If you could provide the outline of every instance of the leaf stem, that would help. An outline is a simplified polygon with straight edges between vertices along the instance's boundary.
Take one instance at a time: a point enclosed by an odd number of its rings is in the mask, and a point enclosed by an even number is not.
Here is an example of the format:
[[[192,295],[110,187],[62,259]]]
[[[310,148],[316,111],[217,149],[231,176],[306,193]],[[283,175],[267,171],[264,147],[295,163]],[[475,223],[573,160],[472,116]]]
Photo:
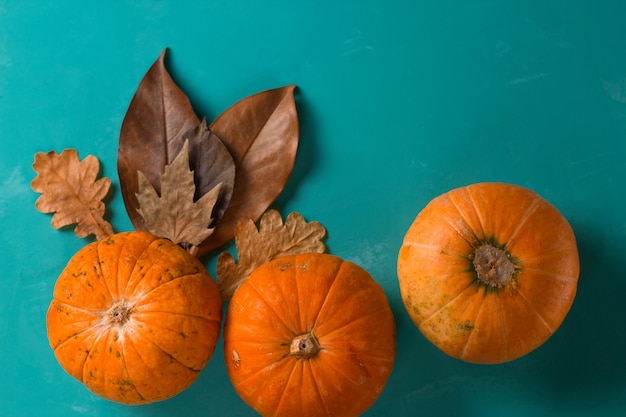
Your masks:
[[[189,245],[186,249],[188,253],[192,255],[197,257],[199,250],[199,246],[195,245]]]

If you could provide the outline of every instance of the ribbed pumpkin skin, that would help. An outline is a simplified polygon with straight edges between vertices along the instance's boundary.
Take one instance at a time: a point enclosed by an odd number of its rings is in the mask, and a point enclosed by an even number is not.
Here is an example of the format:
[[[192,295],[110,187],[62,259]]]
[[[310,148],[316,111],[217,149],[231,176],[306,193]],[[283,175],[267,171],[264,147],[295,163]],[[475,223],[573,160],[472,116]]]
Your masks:
[[[86,246],[74,255],[58,279],[54,288],[54,297],[47,314],[48,337],[56,358],[64,369],[98,395],[109,400],[130,405],[150,403],[170,398],[188,387],[197,377],[212,355],[219,335],[221,321],[222,303],[215,283],[198,260],[170,241],[142,232],[130,232],[117,234]]]
[[[297,416],[302,417],[325,416],[357,416],[370,407],[381,393],[393,368],[396,345],[394,320],[385,293],[366,271],[354,264],[328,254],[304,254],[278,258],[257,268],[236,291],[229,305],[224,328],[224,350],[226,366],[232,383],[242,399],[263,416]],[[310,358],[300,358],[290,354],[295,337],[312,332],[322,349]]]
[[[525,355],[545,342],[559,327],[570,309],[576,293],[579,271],[579,258],[574,234],[568,222],[553,206],[534,192],[519,186],[500,183],[480,183],[452,190],[432,200],[419,214],[406,233],[398,258],[398,274],[401,293],[406,308],[411,318],[426,338],[450,356],[472,363],[490,364],[510,361]],[[477,249],[483,244],[490,244],[503,250],[515,266],[515,271],[510,282],[500,288],[479,281],[473,262]]]

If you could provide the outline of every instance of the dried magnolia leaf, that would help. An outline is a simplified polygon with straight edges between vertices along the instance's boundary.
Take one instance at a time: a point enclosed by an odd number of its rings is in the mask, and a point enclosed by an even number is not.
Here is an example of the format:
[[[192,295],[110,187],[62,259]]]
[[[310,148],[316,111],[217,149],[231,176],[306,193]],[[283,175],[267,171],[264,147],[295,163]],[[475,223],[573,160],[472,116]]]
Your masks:
[[[210,126],[210,130],[220,137],[233,156],[236,168],[236,175],[233,196],[223,218],[217,225],[215,233],[200,246],[199,255],[209,252],[231,239],[235,235],[237,223],[241,219],[251,219],[256,221],[282,191],[293,169],[299,137],[299,126],[294,96],[294,85],[266,91],[245,98],[222,113]]]
[[[161,188],[160,177],[165,166],[170,164],[182,145],[183,135],[197,127],[201,123],[194,111],[188,98],[174,82],[165,67],[164,62],[166,50],[164,50],[142,79],[125,115],[120,132],[118,154],[118,171],[122,196],[131,221],[137,230],[146,230],[143,219],[137,211],[139,204],[136,197],[138,190],[138,170],[142,173],[158,192]]]
[[[38,174],[31,182],[31,186],[34,191],[42,194],[36,201],[36,208],[43,213],[54,213],[51,222],[52,227],[59,228],[70,225],[76,224],[74,232],[79,237],[86,237],[93,234],[99,240],[114,233],[111,225],[104,219],[105,205],[102,201],[108,193],[111,182],[109,178],[97,178],[100,168],[99,160],[94,156],[89,155],[81,162],[75,149],[68,149],[59,154],[53,151],[46,153],[36,153],[33,168]]]
[[[178,155],[171,164],[166,166],[165,170],[160,179],[161,189],[160,197],[143,173],[138,173],[138,188],[137,199],[139,203],[138,213],[143,218],[146,230],[158,236],[166,238],[176,243],[197,246],[211,234],[214,229],[209,227],[213,220],[212,216],[213,208],[218,197],[221,185],[217,185],[194,203],[195,186],[193,173],[189,168],[189,157],[188,144],[186,140],[183,147]]]
[[[293,255],[313,252],[322,253],[326,250],[325,245],[322,241],[326,233],[325,228],[318,222],[307,223],[299,213],[292,213],[287,216],[284,225],[279,213],[275,210],[269,210],[261,218],[258,231],[252,219],[238,221],[235,233],[235,242],[238,255],[238,263],[236,263],[232,255],[226,252],[219,256],[217,264],[217,284],[224,301],[230,300],[234,292],[253,270],[262,264],[283,255]]]
[[[204,195],[215,188],[218,184],[222,184],[216,204],[213,210],[213,227],[221,219],[232,197],[235,179],[235,166],[234,161],[229,151],[218,136],[208,129],[205,118],[200,124],[184,134],[183,138],[189,141],[189,164],[194,173],[194,181],[196,188],[193,200],[198,200]],[[179,145],[183,147],[183,142]]]

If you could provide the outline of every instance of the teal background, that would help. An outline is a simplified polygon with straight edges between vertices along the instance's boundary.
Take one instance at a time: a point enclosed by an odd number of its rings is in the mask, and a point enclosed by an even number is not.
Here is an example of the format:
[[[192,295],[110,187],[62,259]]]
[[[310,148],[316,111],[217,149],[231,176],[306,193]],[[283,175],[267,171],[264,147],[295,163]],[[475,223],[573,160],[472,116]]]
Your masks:
[[[366,416],[626,416],[626,316],[624,260],[626,233],[626,2],[558,0],[528,1],[196,1],[0,1],[0,231],[0,414],[8,416],[255,416],[236,394],[227,379],[220,344],[214,357],[191,388],[171,400],[142,407],[126,407],[97,398],[60,369],[47,343],[45,317],[54,282],[70,256],[87,242],[69,231],[50,228],[50,216],[35,211],[36,194],[30,188],[34,153],[76,147],[81,158],[93,153],[102,162],[102,175],[113,179],[113,193],[108,204],[110,220],[117,232],[132,229],[122,202],[116,170],[117,140],[122,119],[138,83],[165,46],[170,48],[166,63],[175,81],[189,96],[198,114],[211,120],[241,98],[263,90],[295,83],[301,128],[300,145],[292,178],[275,206],[285,214],[295,210],[327,227],[329,252],[364,266],[385,289],[396,317],[398,334],[397,363],[384,392]],[[577,299],[562,326],[546,344],[519,360],[496,366],[471,365],[446,356],[426,341],[409,320],[401,303],[395,270],[398,250],[407,228],[426,202],[449,189],[480,181],[506,181],[530,187],[554,204],[570,220],[578,239],[582,267]],[[207,259],[208,272],[215,274],[215,260]]]

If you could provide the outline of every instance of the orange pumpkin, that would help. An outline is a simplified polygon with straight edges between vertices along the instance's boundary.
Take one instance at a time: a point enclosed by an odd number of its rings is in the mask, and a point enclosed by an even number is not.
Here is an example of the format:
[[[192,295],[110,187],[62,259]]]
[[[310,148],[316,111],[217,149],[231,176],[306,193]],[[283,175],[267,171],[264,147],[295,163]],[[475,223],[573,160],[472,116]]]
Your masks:
[[[54,288],[54,297],[47,314],[48,337],[57,360],[68,373],[83,383],[96,394],[109,400],[125,404],[143,404],[167,399],[187,388],[197,377],[213,353],[220,331],[222,303],[215,283],[198,260],[173,243],[144,232],[130,232],[117,234],[86,246],[74,255],[58,279]]]
[[[329,254],[303,254],[278,258],[257,268],[235,292],[228,308],[224,329],[224,351],[227,370],[234,387],[243,400],[263,416],[336,416],[357,416],[370,407],[381,393],[392,370],[395,356],[395,324],[385,293],[366,271],[354,264]]]
[[[574,234],[569,224],[556,208],[534,192],[520,186],[500,183],[480,183],[452,190],[432,200],[419,214],[406,233],[398,258],[398,276],[403,302],[411,318],[426,338],[448,355],[468,362],[485,364],[506,362],[520,357],[539,347],[557,330],[569,311],[575,296],[579,274],[579,258]]]

